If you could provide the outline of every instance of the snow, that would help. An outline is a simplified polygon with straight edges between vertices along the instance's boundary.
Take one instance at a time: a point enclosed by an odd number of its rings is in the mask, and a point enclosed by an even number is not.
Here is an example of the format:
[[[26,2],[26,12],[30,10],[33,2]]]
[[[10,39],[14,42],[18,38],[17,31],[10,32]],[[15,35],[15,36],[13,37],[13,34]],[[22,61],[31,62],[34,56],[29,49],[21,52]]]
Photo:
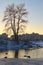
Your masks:
[[[26,49],[31,48],[29,47],[35,48],[39,47],[43,47],[43,41],[30,41],[30,44],[27,43],[27,44],[22,43],[16,44],[16,42],[8,40],[8,41],[3,40],[3,44],[0,44],[0,49],[2,49],[13,50]],[[5,43],[5,44],[4,45],[4,43]]]

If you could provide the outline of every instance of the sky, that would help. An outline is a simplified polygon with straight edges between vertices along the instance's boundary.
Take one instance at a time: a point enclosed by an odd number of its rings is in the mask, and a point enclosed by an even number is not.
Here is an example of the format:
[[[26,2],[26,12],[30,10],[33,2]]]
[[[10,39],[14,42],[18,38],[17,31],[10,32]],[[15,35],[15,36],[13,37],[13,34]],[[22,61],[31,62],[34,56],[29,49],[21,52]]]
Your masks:
[[[25,30],[25,33],[30,33],[35,32],[36,33],[43,34],[43,0],[0,0],[0,34],[4,32],[4,27],[5,23],[3,22],[2,21],[4,14],[4,12],[6,8],[8,5],[9,4],[14,4],[12,3],[16,4],[19,4],[24,3],[26,8],[28,12],[28,21],[29,21]]]

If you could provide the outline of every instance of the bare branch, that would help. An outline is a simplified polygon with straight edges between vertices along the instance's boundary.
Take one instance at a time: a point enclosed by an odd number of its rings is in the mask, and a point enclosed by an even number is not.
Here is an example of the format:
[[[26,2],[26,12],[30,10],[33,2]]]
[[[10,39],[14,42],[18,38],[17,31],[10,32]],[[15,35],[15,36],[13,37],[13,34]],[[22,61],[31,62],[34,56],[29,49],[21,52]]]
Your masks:
[[[28,13],[27,10],[26,11],[25,4],[20,4],[16,6],[13,4],[12,5],[8,5],[8,7],[6,8],[4,16],[3,21],[6,21],[5,27],[7,28],[7,27],[10,27],[10,28],[8,28],[8,30],[11,28],[14,34],[18,35],[20,27],[21,28],[21,30],[26,27],[24,26],[25,24],[23,26],[21,26],[22,23],[27,23],[28,21],[25,19],[25,17]],[[10,26],[11,26],[11,27]],[[21,27],[20,26],[21,26]]]

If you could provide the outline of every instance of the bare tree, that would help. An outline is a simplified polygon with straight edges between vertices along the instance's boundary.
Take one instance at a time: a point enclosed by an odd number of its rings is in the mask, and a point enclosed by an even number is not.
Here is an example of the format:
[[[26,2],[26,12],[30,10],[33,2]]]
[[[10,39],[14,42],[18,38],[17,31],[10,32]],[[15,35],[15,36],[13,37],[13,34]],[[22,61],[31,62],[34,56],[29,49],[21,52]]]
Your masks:
[[[23,32],[23,28],[25,28],[24,22],[25,23],[27,23],[27,18],[26,20],[27,12],[27,11],[24,6],[26,6],[24,4],[20,4],[16,6],[13,4],[12,5],[8,5],[8,7],[6,8],[3,20],[4,21],[6,22],[5,27],[7,30],[8,31],[12,29],[15,39],[15,40],[17,43],[18,45],[19,42],[18,35],[21,29]],[[17,57],[18,53],[19,52],[16,52],[16,56],[14,57]]]

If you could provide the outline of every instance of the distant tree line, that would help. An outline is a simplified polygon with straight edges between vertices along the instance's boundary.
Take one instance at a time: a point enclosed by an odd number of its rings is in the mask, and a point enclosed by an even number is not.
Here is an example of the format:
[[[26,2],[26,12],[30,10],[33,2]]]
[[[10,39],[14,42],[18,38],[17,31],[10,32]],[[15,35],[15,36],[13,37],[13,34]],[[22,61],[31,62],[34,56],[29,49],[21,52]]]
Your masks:
[[[22,40],[26,41],[26,40],[30,41],[33,40],[34,41],[43,40],[43,35],[37,33],[33,33],[31,34],[23,34],[19,36],[19,39]]]
[[[43,35],[41,35],[37,33],[34,33],[30,34],[25,34],[19,35],[18,39],[19,37],[19,41],[23,41],[24,39],[24,41],[29,40],[27,41],[32,40],[37,40],[35,41],[39,40],[43,40]],[[0,42],[2,39],[7,40],[16,41],[14,39],[14,35],[11,35],[10,39],[6,33],[4,33],[0,35]]]

